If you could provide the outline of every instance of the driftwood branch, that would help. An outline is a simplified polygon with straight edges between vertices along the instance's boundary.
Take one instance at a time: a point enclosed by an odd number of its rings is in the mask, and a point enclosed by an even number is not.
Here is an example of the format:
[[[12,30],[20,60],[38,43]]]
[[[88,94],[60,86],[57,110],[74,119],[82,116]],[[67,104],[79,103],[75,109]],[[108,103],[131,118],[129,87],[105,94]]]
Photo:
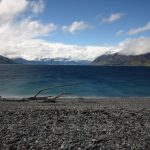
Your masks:
[[[55,103],[56,102],[56,98],[57,99],[69,93],[62,93],[64,92],[60,93],[57,95],[53,97],[46,97],[48,98],[43,101],[43,102],[47,103],[52,102],[50,103]]]
[[[35,94],[33,98],[36,99],[37,99],[37,96],[44,91],[56,88],[65,87],[70,86],[74,86],[80,84],[78,83],[71,83],[69,84],[57,85],[46,88],[39,91]]]
[[[15,102],[13,101],[19,102],[23,102],[35,100],[43,100],[43,102],[54,103],[57,101],[55,100],[65,95],[69,94],[70,93],[65,93],[62,91],[57,95],[56,96],[52,96],[38,97],[37,96],[44,91],[51,89],[58,88],[60,88],[70,86],[75,86],[79,84],[80,83],[71,83],[69,84],[54,85],[53,86],[43,89],[39,91],[32,97],[25,98],[19,99],[12,99],[2,98],[0,95],[0,101],[7,101],[7,100],[11,101]]]

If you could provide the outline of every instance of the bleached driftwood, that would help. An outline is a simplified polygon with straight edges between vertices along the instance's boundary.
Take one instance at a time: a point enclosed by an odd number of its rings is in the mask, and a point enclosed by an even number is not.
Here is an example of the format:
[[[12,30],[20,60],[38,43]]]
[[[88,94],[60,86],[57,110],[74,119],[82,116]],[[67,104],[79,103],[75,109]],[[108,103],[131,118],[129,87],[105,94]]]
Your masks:
[[[53,97],[48,97],[44,100],[42,101],[45,103],[56,103],[56,99],[57,99],[67,94],[68,93],[62,93],[64,92],[60,93],[57,95]]]
[[[80,83],[71,83],[69,84],[64,84],[56,85],[43,89],[39,90],[33,97],[24,98],[20,99],[12,99],[2,98],[0,95],[0,100],[3,101],[1,100],[6,101],[12,101],[23,102],[35,100],[40,100],[42,101],[43,99],[43,102],[55,103],[57,101],[55,100],[65,95],[70,94],[68,93],[64,93],[63,91],[57,95],[56,96],[52,96],[38,97],[38,95],[44,91],[56,88],[61,88],[69,86],[75,86],[79,84]]]
[[[65,84],[52,86],[44,89],[39,90],[34,96],[34,97],[32,98],[37,99],[37,96],[44,91],[56,88],[60,88],[70,86],[74,86],[80,84],[78,83],[71,83],[69,84]]]

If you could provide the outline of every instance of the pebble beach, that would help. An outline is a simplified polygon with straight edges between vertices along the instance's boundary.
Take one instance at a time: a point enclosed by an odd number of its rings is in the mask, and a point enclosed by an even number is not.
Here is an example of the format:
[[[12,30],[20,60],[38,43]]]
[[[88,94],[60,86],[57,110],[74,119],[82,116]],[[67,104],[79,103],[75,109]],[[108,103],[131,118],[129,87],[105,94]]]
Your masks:
[[[41,101],[19,102],[7,101],[0,101],[0,149],[3,150],[72,150],[150,150],[150,98],[121,98],[81,99],[65,99],[59,99],[54,103],[44,103]]]

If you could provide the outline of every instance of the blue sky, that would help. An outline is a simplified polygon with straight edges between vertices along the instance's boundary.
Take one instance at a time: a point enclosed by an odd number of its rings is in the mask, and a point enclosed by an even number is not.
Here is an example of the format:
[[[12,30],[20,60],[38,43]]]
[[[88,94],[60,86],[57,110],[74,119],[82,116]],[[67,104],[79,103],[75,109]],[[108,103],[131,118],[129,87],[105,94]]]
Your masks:
[[[126,32],[131,29],[145,26],[150,20],[150,0],[60,0],[45,0],[46,5],[45,9],[42,14],[39,15],[39,19],[40,19],[44,22],[55,22],[59,27],[57,31],[51,36],[46,40],[57,42],[62,42],[67,43],[84,45],[91,44],[95,45],[102,44],[115,44],[124,39],[128,38],[132,38],[140,36],[150,36],[150,31],[148,31],[133,35],[126,35],[116,36],[116,34],[119,30],[123,30]],[[63,33],[61,29],[62,25],[70,25],[75,21],[83,21],[89,24],[92,27],[79,32],[73,35],[68,33]],[[123,16],[111,23],[102,23],[103,18],[108,18],[111,14],[115,14],[120,13],[124,14]]]
[[[137,55],[150,52],[150,4],[150,0],[18,0],[1,0],[0,3],[0,55],[2,55],[11,58],[23,58],[28,60],[47,59],[59,59],[63,58],[73,60],[87,60],[92,61],[97,57],[108,52],[118,52],[127,55]]]

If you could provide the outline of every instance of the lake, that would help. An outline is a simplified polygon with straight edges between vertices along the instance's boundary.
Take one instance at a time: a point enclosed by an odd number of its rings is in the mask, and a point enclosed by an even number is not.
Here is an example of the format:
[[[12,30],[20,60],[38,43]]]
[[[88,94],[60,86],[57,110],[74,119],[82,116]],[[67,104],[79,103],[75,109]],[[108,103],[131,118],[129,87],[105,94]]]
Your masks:
[[[64,66],[32,65],[0,65],[0,95],[7,97],[24,97],[31,96],[41,89],[46,88],[52,86],[56,84],[62,84],[79,83],[75,86],[60,88],[56,88],[45,92],[41,95],[54,95],[63,91],[69,93],[68,97],[69,96],[99,97],[150,97],[150,67],[110,67],[88,66]]]

